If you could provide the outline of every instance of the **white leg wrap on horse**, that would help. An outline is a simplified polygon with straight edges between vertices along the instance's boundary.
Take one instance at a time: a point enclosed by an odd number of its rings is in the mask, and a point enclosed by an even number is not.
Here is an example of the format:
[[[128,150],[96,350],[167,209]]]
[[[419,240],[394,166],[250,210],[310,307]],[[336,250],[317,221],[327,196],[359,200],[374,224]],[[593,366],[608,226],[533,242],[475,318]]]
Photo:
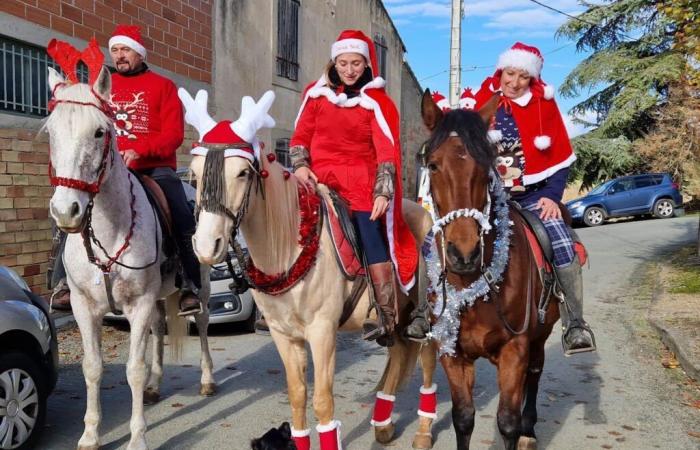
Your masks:
[[[322,450],[342,450],[341,437],[341,422],[337,420],[331,420],[328,424],[324,425],[320,424],[316,426],[316,429],[319,434],[320,448]]]
[[[437,384],[434,383],[428,388],[421,386],[420,391],[420,397],[418,415],[435,420],[437,419]]]
[[[310,439],[310,429],[301,430],[297,430],[291,427],[292,438],[296,446],[297,450],[310,450],[311,446]]]
[[[392,421],[391,416],[396,396],[385,394],[379,390],[376,395],[375,405],[374,409],[373,416],[370,422],[372,426],[384,426],[389,425]]]

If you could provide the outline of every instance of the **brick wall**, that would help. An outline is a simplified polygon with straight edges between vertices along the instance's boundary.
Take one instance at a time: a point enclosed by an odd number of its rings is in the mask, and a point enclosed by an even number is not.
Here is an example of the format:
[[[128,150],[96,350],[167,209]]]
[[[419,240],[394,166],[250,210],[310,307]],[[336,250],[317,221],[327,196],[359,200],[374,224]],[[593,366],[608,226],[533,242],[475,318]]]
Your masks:
[[[212,0],[6,0],[0,0],[0,12],[4,12],[65,34],[86,40],[96,37],[101,46],[107,46],[109,37],[117,24],[132,24],[141,26],[148,54],[147,61],[155,65],[198,81],[211,83],[212,55]]]
[[[48,168],[48,137],[45,132],[35,138],[36,132],[32,130],[12,128],[0,128],[0,264],[10,267],[25,279],[34,292],[44,295],[48,294],[45,282],[52,237],[51,224],[48,213],[48,205],[54,189],[50,185],[47,174]],[[178,166],[185,167],[190,163],[189,151],[192,141],[197,139],[197,132],[188,126],[185,131],[185,140],[182,147],[178,150]]]

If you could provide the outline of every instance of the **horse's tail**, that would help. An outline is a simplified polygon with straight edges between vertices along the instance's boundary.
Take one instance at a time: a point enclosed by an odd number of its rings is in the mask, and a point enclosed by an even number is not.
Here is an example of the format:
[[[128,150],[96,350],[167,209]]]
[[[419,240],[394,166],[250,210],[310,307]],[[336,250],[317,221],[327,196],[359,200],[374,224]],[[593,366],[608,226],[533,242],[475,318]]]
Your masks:
[[[177,291],[167,297],[165,302],[168,334],[168,339],[169,349],[172,359],[176,362],[182,358],[183,352],[183,341],[188,332],[187,319],[178,315],[179,311],[179,300],[180,292]]]
[[[375,391],[385,390],[387,385],[395,385],[397,391],[405,386],[410,379],[414,371],[420,351],[421,344],[402,338],[396,336],[394,345],[389,348],[386,365],[384,371],[380,380],[375,388]]]

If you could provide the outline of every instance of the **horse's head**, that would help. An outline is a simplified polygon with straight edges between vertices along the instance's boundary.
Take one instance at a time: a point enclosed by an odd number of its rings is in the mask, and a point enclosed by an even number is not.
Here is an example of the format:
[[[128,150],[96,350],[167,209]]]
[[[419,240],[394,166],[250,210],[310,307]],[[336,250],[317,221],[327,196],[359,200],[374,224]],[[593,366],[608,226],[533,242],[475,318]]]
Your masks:
[[[271,128],[276,124],[268,112],[274,101],[274,92],[267,91],[257,103],[250,97],[243,97],[241,107],[241,115],[236,122],[222,121],[217,124],[207,113],[208,93],[201,89],[193,99],[185,89],[180,88],[178,94],[186,109],[185,120],[199,131],[200,137],[199,144],[192,150],[193,158],[191,168],[197,179],[197,208],[199,212],[197,229],[193,237],[193,248],[201,263],[212,264],[222,261],[226,255],[234,226],[239,226],[251,197],[251,190],[260,187],[260,177],[266,176],[264,165],[266,158],[261,158],[261,146],[256,137],[257,131],[264,127]]]
[[[484,211],[488,201],[489,172],[494,162],[495,152],[487,137],[487,121],[493,112],[492,102],[487,105],[490,109],[478,113],[460,109],[444,112],[435,104],[427,89],[422,98],[422,115],[424,123],[431,132],[423,162],[429,170],[431,191],[437,215],[443,217],[454,211]],[[481,231],[479,222],[468,214],[449,221],[443,228],[443,249],[446,253],[446,260],[449,271],[459,274],[469,274],[478,270],[481,259]]]
[[[57,71],[48,67],[48,82],[53,95],[50,106],[53,110],[45,125],[50,135],[50,164],[55,172],[51,174],[51,182],[56,188],[50,202],[50,213],[59,228],[67,232],[77,232],[82,228],[90,200],[99,190],[100,184],[107,176],[111,166],[112,122],[108,116],[108,107],[105,99],[109,99],[111,88],[111,77],[106,67],[102,68],[93,84],[77,83],[67,83]]]
[[[237,157],[230,157],[224,158],[222,154],[217,155],[211,151],[206,156],[194,155],[190,167],[197,179],[197,202],[199,213],[197,229],[193,237],[193,248],[200,261],[207,264],[214,264],[221,261],[226,256],[235,216],[241,214],[245,204],[249,200],[250,190],[257,174],[248,159]],[[203,194],[205,183],[212,183],[214,178],[221,178],[223,185],[216,189],[209,189]]]

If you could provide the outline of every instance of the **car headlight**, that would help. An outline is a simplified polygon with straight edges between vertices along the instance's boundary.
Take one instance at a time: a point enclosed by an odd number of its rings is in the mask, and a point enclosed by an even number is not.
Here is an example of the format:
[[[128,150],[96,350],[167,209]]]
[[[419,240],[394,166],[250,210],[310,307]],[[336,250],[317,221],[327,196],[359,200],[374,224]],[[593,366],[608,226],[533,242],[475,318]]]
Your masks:
[[[581,206],[582,206],[583,203],[581,201],[577,201],[568,205],[569,208],[577,208]]]

